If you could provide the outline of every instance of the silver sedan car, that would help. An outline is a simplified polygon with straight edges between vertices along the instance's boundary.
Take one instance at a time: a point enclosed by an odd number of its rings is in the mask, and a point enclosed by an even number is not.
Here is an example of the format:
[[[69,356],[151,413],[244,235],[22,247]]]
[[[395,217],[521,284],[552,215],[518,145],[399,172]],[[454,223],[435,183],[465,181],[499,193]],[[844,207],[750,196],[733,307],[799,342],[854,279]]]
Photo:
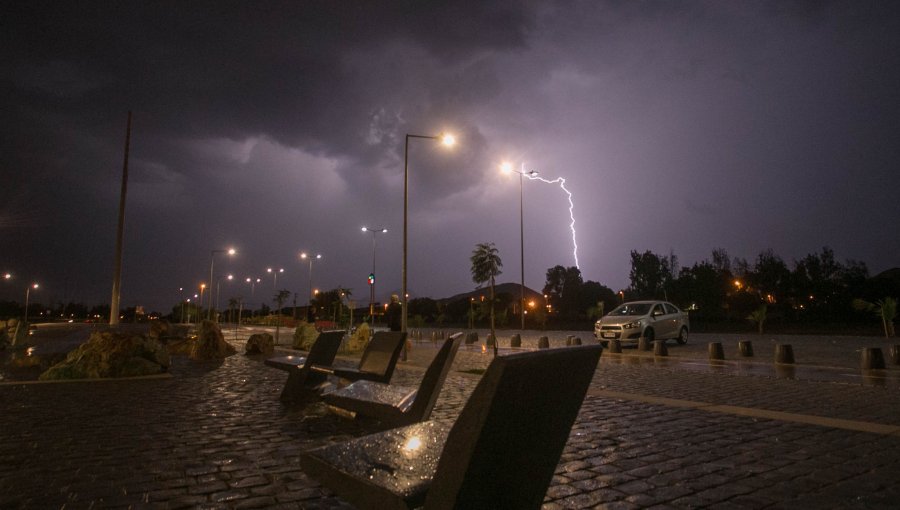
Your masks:
[[[607,344],[609,340],[618,339],[622,343],[637,343],[639,338],[643,336],[651,342],[655,339],[665,340],[674,339],[680,344],[687,343],[690,328],[688,314],[683,312],[674,305],[665,301],[636,301],[622,304],[603,317],[595,323],[595,337],[602,343]]]

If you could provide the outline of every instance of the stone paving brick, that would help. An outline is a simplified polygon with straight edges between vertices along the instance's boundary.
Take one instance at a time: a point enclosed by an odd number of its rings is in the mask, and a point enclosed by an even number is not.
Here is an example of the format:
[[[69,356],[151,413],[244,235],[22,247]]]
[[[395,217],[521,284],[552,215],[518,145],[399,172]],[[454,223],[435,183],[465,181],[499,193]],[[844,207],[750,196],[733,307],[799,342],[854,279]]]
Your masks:
[[[286,375],[263,366],[261,360],[236,355],[219,364],[197,364],[175,356],[170,379],[66,384],[0,386],[0,432],[0,509],[110,506],[160,508],[217,508],[231,504],[216,497],[269,508],[349,508],[346,504],[318,486],[300,471],[297,455],[305,449],[373,432],[373,424],[340,419],[315,406],[282,406],[277,399]],[[545,500],[546,508],[635,508],[639,507],[686,508],[696,505],[742,508],[811,508],[830,501],[844,507],[893,508],[900,495],[900,438],[775,420],[747,417],[588,395]],[[882,388],[687,372],[649,366],[618,365],[603,361],[592,386],[631,393],[900,425],[899,397]],[[479,378],[454,372],[449,375],[432,416],[449,422],[455,417]],[[426,348],[417,348],[408,364],[401,363],[395,377],[397,384],[416,384],[427,364]],[[474,351],[461,351],[453,370],[484,367],[491,358]]]

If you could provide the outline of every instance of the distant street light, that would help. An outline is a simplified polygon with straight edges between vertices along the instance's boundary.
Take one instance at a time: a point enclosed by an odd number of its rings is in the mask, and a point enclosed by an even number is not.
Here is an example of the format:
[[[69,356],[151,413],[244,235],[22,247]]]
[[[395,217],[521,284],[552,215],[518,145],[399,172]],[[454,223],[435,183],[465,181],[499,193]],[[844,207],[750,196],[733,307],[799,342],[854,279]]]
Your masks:
[[[255,284],[260,282],[261,278],[256,277],[258,278],[247,277],[245,281],[249,284],[250,284],[251,290],[251,302],[247,303],[252,306],[252,300],[254,295],[255,285]],[[253,311],[251,307],[251,318],[253,315]]]
[[[179,287],[181,306],[181,323],[184,323],[185,311],[185,302],[183,292],[183,287]]]
[[[220,291],[220,287],[221,281],[223,277],[219,277],[217,281],[216,288],[216,308],[218,311],[219,301]],[[230,281],[234,279],[233,275],[229,274],[225,278]],[[216,322],[218,319],[218,312],[216,315]]]
[[[408,203],[409,189],[408,166],[408,150],[410,138],[415,138],[437,140],[447,147],[454,146],[456,141],[454,136],[450,134],[443,134],[434,136],[406,134],[405,140],[404,161],[404,191],[403,214],[402,259],[402,275],[401,302],[402,306],[401,323],[401,331],[406,332],[407,328],[408,318],[407,265],[408,251]]]
[[[505,173],[509,173],[513,172],[519,174],[520,188],[520,235],[521,275],[521,291],[520,302],[521,324],[521,329],[525,330],[525,302],[524,261],[524,215],[523,184],[524,176],[534,177],[539,173],[536,171],[530,171],[526,172],[524,169],[520,171],[514,170],[510,163],[504,162],[501,166],[501,170]]]
[[[317,254],[314,256],[305,252],[300,252],[300,259],[308,261],[309,265],[309,299],[307,311],[307,319],[310,320],[312,319],[312,315],[311,311],[312,307],[313,292],[312,285],[312,269],[313,259],[318,260],[322,259],[322,254]]]
[[[211,250],[210,263],[210,275],[209,279],[210,285],[215,281],[213,276],[214,266],[214,257],[216,253],[226,253],[231,256],[236,255],[236,250],[233,248],[229,248],[226,250]],[[210,292],[209,303],[209,320],[212,320],[213,308],[212,298],[212,294]],[[202,305],[202,299],[200,304]]]
[[[266,269],[267,273],[268,273],[272,274],[273,278],[273,287],[276,292],[277,292],[277,277],[279,273],[283,273],[285,269],[281,268],[276,270],[270,267]]]
[[[203,295],[206,287],[206,283],[200,283],[200,292],[199,297],[198,306],[202,308],[203,300]],[[202,311],[198,309],[198,325],[202,317]],[[209,305],[212,309],[211,296],[211,292],[210,294],[210,301]]]
[[[370,277],[370,305],[369,309],[372,327],[374,328],[375,316],[374,310],[375,296],[376,263],[376,241],[377,233],[388,233],[388,228],[369,228],[364,226],[360,229],[364,232],[368,232],[372,233],[372,244],[373,248],[372,263],[372,271]]]
[[[24,321],[26,328],[28,324],[28,313],[30,293],[31,289],[39,289],[39,283],[34,283],[26,288],[25,304],[24,317]]]

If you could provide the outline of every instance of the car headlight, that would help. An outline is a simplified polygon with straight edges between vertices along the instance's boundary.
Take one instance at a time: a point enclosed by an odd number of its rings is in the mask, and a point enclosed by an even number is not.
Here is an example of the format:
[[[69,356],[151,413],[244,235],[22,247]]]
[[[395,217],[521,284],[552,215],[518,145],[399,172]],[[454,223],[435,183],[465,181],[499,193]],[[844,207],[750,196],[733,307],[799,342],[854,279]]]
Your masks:
[[[633,321],[635,322],[628,323],[624,325],[623,324],[623,329],[631,329],[638,328],[642,325],[640,321]]]

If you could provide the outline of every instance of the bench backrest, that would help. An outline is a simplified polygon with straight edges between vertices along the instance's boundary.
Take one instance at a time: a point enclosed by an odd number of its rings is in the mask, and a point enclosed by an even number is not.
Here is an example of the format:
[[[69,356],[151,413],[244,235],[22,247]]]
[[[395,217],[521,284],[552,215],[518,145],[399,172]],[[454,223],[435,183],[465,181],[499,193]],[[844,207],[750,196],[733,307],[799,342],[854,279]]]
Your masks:
[[[333,363],[342,340],[345,333],[342,329],[333,331],[327,331],[321,332],[311,347],[304,366],[308,367],[314,364],[325,366],[331,366]]]
[[[448,373],[462,342],[464,337],[462,333],[457,333],[447,339],[437,353],[425,373],[416,394],[415,400],[408,412],[411,423],[427,420],[435,404]]]
[[[378,375],[377,382],[389,382],[398,360],[406,338],[406,332],[392,332],[378,331],[374,336],[365,349],[359,364],[359,371]]]
[[[431,509],[454,508],[494,508],[539,509],[541,505],[602,352],[600,344],[514,354],[495,358],[485,373],[450,431],[426,499],[425,507]]]

